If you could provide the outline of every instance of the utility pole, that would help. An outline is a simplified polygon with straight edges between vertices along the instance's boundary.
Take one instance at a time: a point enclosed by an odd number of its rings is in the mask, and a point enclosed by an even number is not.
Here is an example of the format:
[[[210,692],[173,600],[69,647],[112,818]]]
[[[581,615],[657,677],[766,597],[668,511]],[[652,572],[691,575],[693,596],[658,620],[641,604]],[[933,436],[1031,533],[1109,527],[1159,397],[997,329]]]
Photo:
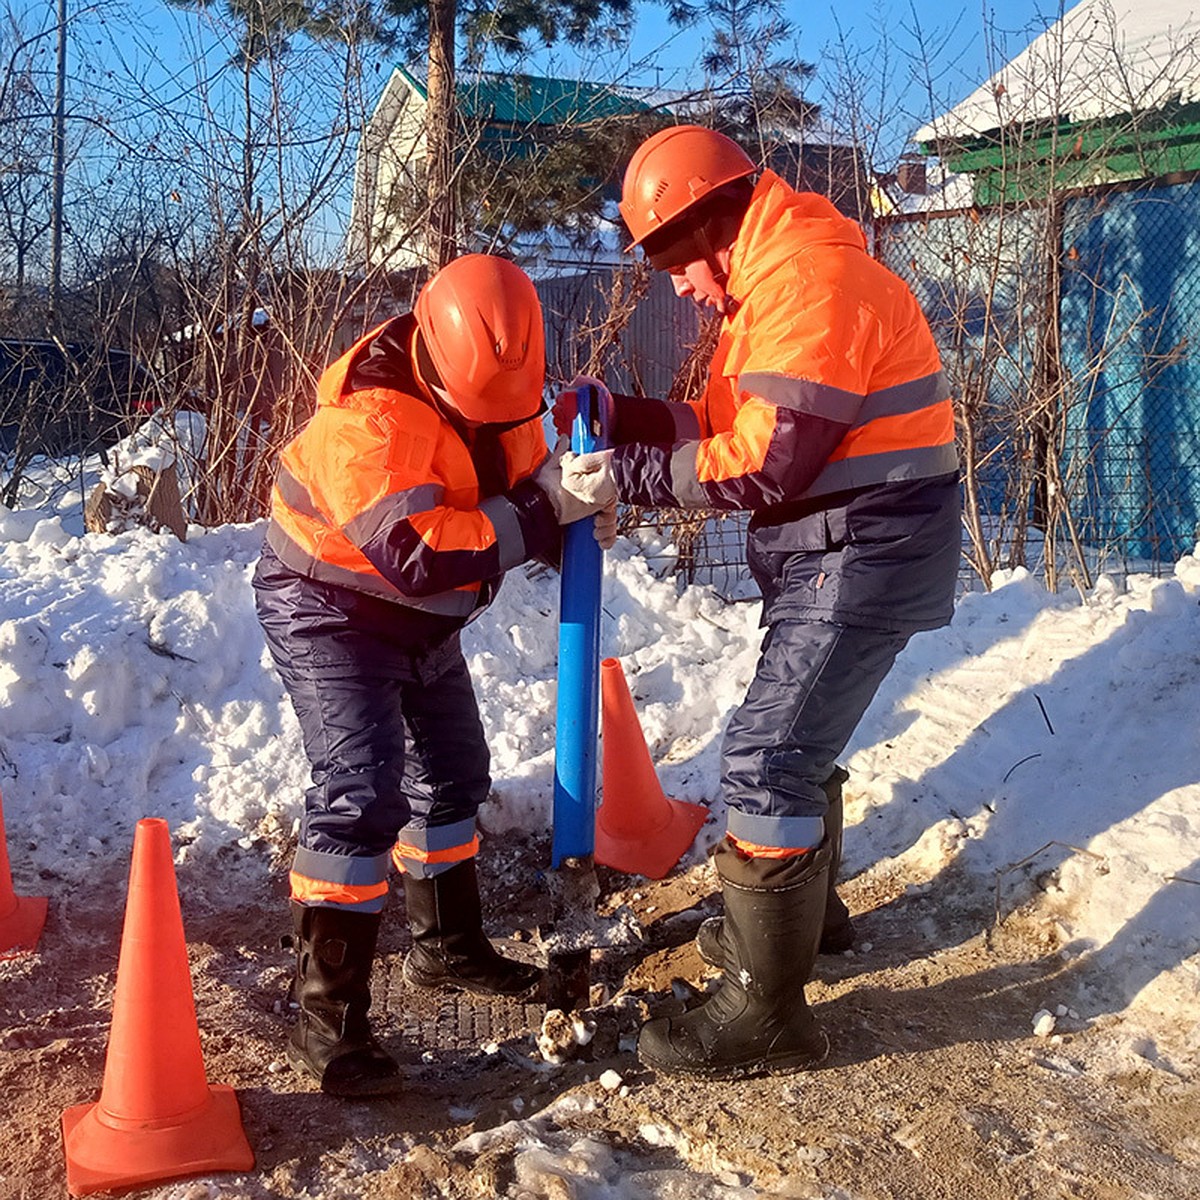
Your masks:
[[[49,293],[49,316],[53,327],[60,317],[64,178],[65,174],[65,100],[67,0],[58,0],[57,55],[54,120],[52,134],[52,208]]]

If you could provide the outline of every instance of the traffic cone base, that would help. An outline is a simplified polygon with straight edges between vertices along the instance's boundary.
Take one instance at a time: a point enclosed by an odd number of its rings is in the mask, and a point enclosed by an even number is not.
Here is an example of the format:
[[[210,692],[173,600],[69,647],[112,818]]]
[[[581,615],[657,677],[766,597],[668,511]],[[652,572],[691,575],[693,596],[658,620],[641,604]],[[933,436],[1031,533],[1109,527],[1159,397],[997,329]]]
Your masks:
[[[594,861],[614,869],[658,879],[666,875],[691,844],[707,817],[707,808],[664,796],[618,659],[608,658],[601,662],[602,726],[602,803],[596,816]]]
[[[255,1158],[242,1128],[238,1102],[231,1088],[207,1083],[195,1011],[190,972],[167,821],[145,817],[136,826],[103,1087],[98,1102],[67,1108],[62,1119],[68,1190],[72,1196],[123,1189],[202,1173],[251,1170]]]
[[[46,920],[48,908],[48,898],[14,896],[15,904],[12,910],[0,917],[0,959],[6,959],[35,950]]]
[[[177,1123],[153,1125],[149,1122],[110,1124],[98,1103],[69,1107],[61,1117],[66,1156],[68,1193],[76,1197],[220,1171],[251,1171],[255,1157],[243,1130],[237,1096],[230,1086],[209,1084],[209,1102]]]
[[[662,796],[656,803],[667,805],[668,821],[650,837],[636,838],[613,836],[604,827],[602,805],[597,821],[595,841],[595,862],[626,873],[639,874],[651,879],[661,879],[668,873],[692,843],[707,817],[707,810],[701,806]]]
[[[13,888],[4,822],[3,804],[0,798],[0,960],[10,958],[36,949],[47,915],[48,899],[44,897],[24,897],[16,895]]]

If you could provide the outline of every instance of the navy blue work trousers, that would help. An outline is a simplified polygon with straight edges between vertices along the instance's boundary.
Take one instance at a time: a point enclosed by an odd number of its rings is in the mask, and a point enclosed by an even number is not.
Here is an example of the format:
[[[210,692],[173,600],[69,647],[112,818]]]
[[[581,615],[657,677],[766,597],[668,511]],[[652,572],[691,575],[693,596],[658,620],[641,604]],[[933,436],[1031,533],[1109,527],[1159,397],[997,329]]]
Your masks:
[[[910,634],[820,621],[781,620],[768,627],[756,671],[745,698],[728,723],[722,749],[722,794],[728,809],[728,832],[740,841],[770,848],[801,848],[819,845],[823,836],[823,818],[829,802],[821,786],[833,772],[836,762]]]
[[[473,688],[456,633],[429,647],[404,652],[382,629],[354,628],[339,620],[326,629],[300,611],[275,603],[271,591],[259,590],[259,616],[272,657],[298,718],[312,772],[293,870],[293,895],[296,875],[346,889],[337,900],[368,909],[380,907],[391,858],[418,877],[434,876],[475,853],[475,814],[490,790],[489,754]]]

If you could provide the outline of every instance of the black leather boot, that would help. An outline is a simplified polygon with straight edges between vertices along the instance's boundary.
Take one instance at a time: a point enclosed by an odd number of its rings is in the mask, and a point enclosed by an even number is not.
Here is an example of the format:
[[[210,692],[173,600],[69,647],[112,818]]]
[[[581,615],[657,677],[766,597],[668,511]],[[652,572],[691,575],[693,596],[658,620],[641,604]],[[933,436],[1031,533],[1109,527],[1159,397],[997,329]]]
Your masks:
[[[432,878],[418,879],[407,873],[403,877],[408,919],[415,944],[403,964],[404,980],[419,987],[461,990],[484,995],[520,995],[531,990],[541,981],[542,973],[538,968],[500,956],[482,930],[482,912],[473,857]]]
[[[369,985],[381,914],[336,907],[310,907],[291,901],[291,911],[297,960],[293,996],[301,1011],[290,1036],[287,1058],[292,1067],[316,1079],[324,1092],[340,1097],[368,1097],[398,1092],[404,1085],[397,1062],[377,1044],[366,1017],[371,1003]]]
[[[719,845],[714,857],[722,881],[726,912],[724,938],[727,957],[723,978],[717,992],[703,1004],[678,1017],[658,1018],[642,1027],[637,1048],[641,1063],[663,1073],[725,1079],[757,1074],[788,1074],[813,1066],[826,1056],[829,1042],[808,1007],[803,991],[816,956],[825,904],[830,857],[828,845],[798,857],[780,860],[743,857],[727,839]]]
[[[841,954],[853,947],[856,935],[849,910],[837,893],[835,885],[842,858],[843,826],[844,816],[842,786],[849,776],[844,768],[838,766],[822,786],[828,798],[828,808],[824,818],[824,831],[831,853],[827,901],[819,948],[821,954]],[[724,962],[722,937],[723,917],[713,917],[703,921],[695,937],[696,948],[702,960],[710,966],[721,968]]]

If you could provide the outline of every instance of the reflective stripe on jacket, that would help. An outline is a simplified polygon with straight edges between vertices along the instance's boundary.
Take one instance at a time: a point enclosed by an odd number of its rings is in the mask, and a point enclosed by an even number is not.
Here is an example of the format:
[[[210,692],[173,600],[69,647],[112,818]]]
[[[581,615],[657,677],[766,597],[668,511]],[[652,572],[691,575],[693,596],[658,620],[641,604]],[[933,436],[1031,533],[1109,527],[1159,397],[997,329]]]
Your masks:
[[[319,382],[316,413],[283,450],[274,490],[267,540],[281,561],[295,572],[463,622],[490,601],[506,569],[552,550],[559,533],[549,501],[529,478],[548,453],[539,418],[502,431],[461,427],[426,398],[414,379],[408,350],[414,323],[410,315],[373,329],[325,371]],[[353,377],[355,362],[385,339],[391,356],[385,367],[395,369],[395,384],[357,387]]]
[[[618,450],[615,464],[622,500],[649,505],[753,509],[886,483],[932,478],[957,470],[951,398],[932,335],[912,293],[902,281],[867,254],[862,231],[819,195],[795,191],[768,170],[758,183],[734,245],[728,290],[739,306],[722,324],[705,394],[691,405],[696,432],[671,446],[627,446]]]

